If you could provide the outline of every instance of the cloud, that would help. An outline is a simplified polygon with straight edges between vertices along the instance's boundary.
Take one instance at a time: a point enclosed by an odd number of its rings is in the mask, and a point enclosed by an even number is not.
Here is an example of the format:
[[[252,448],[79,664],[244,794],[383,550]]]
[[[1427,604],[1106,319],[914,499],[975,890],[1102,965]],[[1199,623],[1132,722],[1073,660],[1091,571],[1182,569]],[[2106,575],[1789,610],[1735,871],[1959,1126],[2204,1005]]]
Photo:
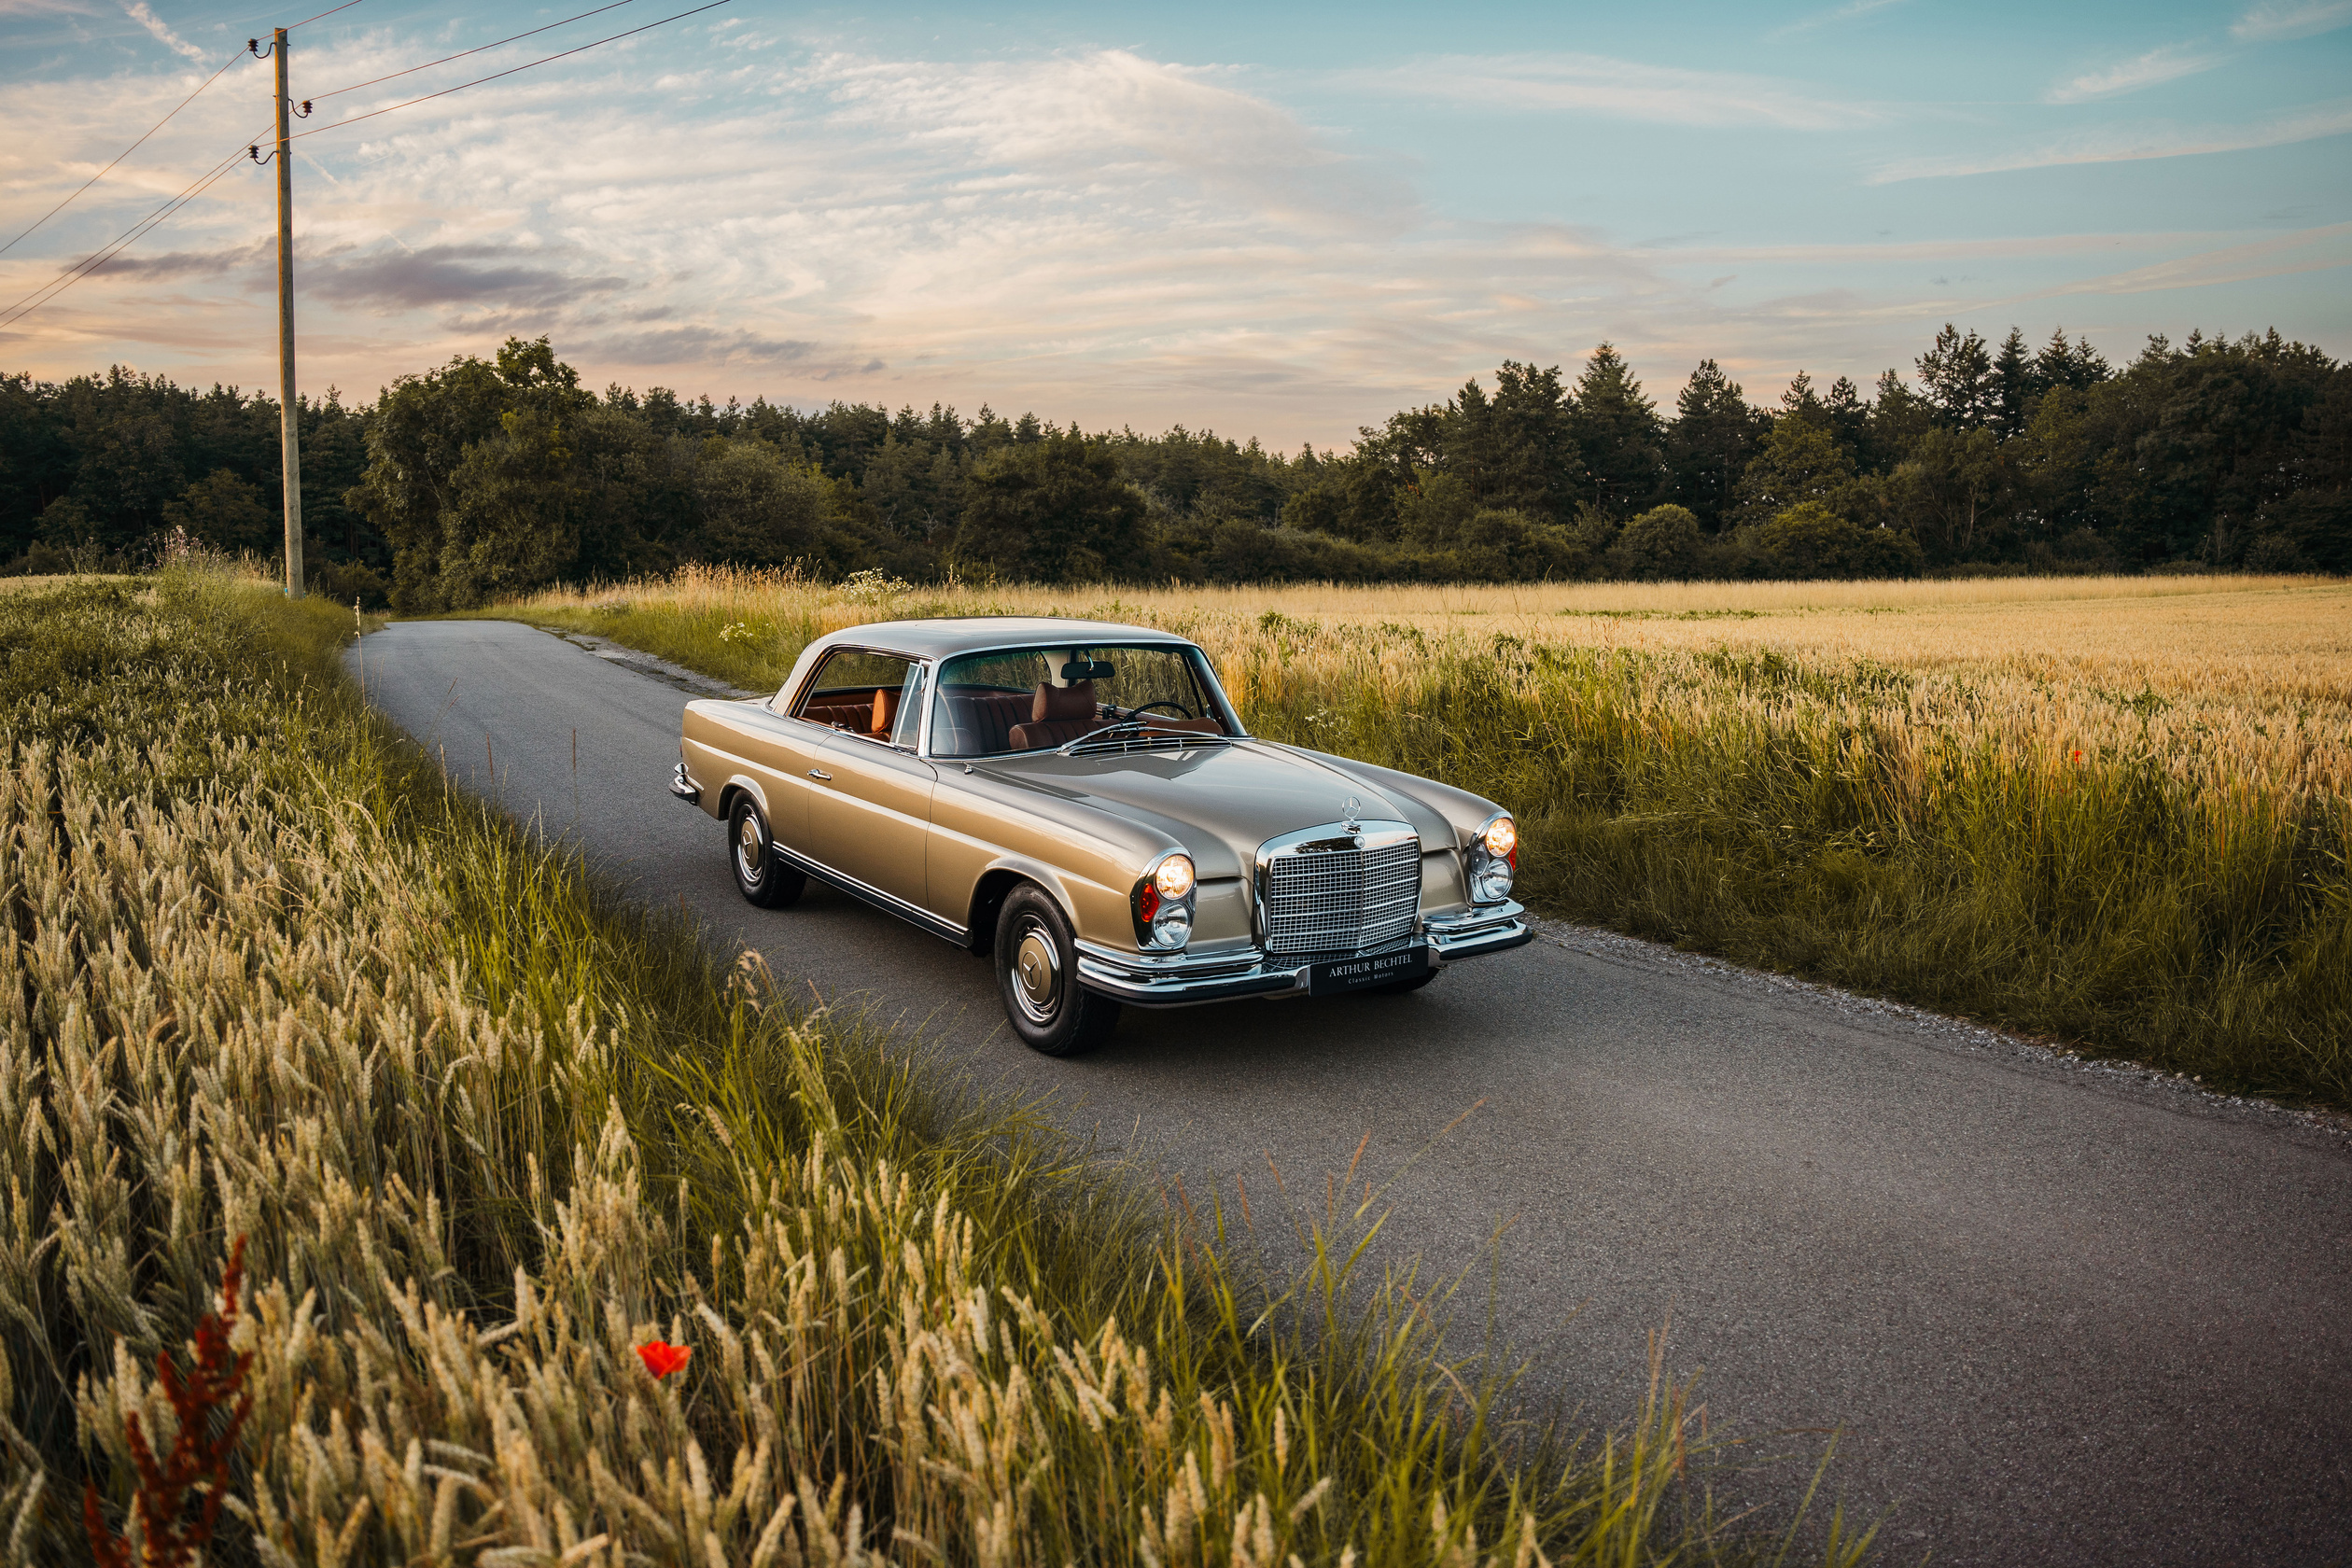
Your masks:
[[[1579,53],[1481,57],[1444,57],[1391,71],[1342,73],[1342,80],[1377,91],[1437,98],[1477,106],[1584,112],[1658,124],[1713,128],[1760,125],[1803,130],[1841,129],[1869,123],[1882,118],[1873,106],[1820,99],[1771,77],[1658,66]]]
[[[1202,424],[1319,447],[1511,357],[1552,363],[1608,336],[1666,385],[1710,355],[1753,381],[1889,360],[1930,310],[1908,296],[1927,273],[1988,280],[1960,289],[2024,289],[2247,237],[2075,235],[1988,239],[1962,215],[1956,243],[1905,236],[1877,245],[1749,245],[1737,219],[1628,247],[1593,228],[1451,219],[1420,201],[1406,159],[1363,156],[1232,71],[1108,49],[950,61],[808,48],[763,21],[719,49],[588,57],[303,143],[335,182],[298,170],[304,378],[356,388],[544,331],[587,378],[819,404],[832,398],[1024,409],[1092,426]],[[271,171],[252,170],[175,218],[131,276],[103,273],[0,339],[9,362],[49,376],[130,357],[189,380],[267,383],[275,373],[269,256]],[[1350,77],[1382,103],[1436,65],[1452,93],[1511,91],[1651,123],[1718,123],[1813,129],[1867,123],[1874,108],[1822,103],[1799,83],[1567,56],[1425,63],[1409,73]],[[0,142],[43,157],[114,148],[126,91],[145,82],[163,107],[187,93],[182,63],[152,56],[138,78],[35,81],[0,102]],[[243,143],[250,103],[204,97],[158,139],[156,175]],[[366,79],[417,57],[413,35],[364,32],[321,40],[307,57],[321,81]],[[109,234],[177,187],[177,179],[112,196],[91,195]],[[2325,246],[2214,264],[2217,268],[2303,265]],[[9,256],[0,272],[30,287],[56,267]],[[350,97],[362,109],[399,101],[394,82]]]
[[[2053,86],[2044,93],[2043,102],[2053,104],[2072,104],[2123,94],[2201,72],[2220,63],[2219,57],[2191,52],[2182,46],[2166,46],[2117,64],[2083,74]]]
[[[614,275],[579,275],[550,265],[545,252],[503,245],[473,243],[328,256],[314,259],[297,255],[298,292],[314,299],[382,312],[489,302],[511,308],[541,309],[626,288],[629,280]]]
[[[131,19],[136,21],[158,40],[175,52],[197,63],[211,63],[214,58],[204,50],[179,37],[151,8],[146,0],[127,0],[122,8]]]
[[[695,364],[743,367],[794,365],[820,379],[829,379],[847,371],[860,357],[853,350],[834,350],[828,356],[825,344],[811,341],[775,338],[752,331],[703,325],[686,325],[654,330],[588,337],[579,344],[581,354],[634,364]],[[869,356],[861,363],[874,364]]]
[[[2187,130],[2166,127],[2136,131],[2127,129],[2090,133],[2039,147],[2008,153],[1907,160],[1884,166],[1869,176],[1872,185],[1916,179],[1952,177],[2050,167],[2163,159],[2261,148],[2292,144],[2352,132],[2352,100],[2339,100],[2247,126]]]
[[[1902,4],[1908,0],[1852,0],[1849,4],[1794,21],[1776,30],[1770,35],[1776,37],[1798,34],[1855,19]]]
[[[2352,266],[2352,223],[2323,226],[2234,246],[2225,247],[2046,289],[2032,297],[2057,297],[2075,294],[2125,294],[2213,286],[2287,274]]]
[[[125,251],[105,264],[99,271],[111,277],[140,277],[161,280],[219,277],[269,261],[274,251],[274,241],[262,241],[203,251],[175,251],[149,257]]]
[[[2250,8],[2231,27],[2233,35],[2246,42],[2270,42],[2312,36],[2352,23],[2352,0],[2268,0]]]

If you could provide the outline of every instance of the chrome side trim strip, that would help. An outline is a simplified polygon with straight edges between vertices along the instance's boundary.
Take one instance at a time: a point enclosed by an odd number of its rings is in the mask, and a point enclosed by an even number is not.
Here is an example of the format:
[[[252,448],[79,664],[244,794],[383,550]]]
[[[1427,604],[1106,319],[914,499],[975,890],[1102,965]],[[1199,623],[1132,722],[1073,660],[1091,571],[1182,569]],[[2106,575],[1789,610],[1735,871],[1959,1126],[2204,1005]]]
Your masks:
[[[946,921],[926,910],[795,852],[779,844],[771,845],[773,851],[791,868],[959,946],[968,940],[969,927]]]

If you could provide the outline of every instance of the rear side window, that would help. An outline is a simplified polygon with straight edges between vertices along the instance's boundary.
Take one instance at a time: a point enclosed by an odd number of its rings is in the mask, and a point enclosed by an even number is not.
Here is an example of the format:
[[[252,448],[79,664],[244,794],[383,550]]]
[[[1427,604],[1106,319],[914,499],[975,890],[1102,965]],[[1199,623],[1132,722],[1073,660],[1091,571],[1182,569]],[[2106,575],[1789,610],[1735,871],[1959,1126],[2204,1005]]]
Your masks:
[[[910,712],[919,712],[919,698],[909,701],[919,690],[920,665],[903,657],[855,649],[838,649],[827,656],[800,697],[791,716],[890,744],[902,732],[911,739],[914,733]]]

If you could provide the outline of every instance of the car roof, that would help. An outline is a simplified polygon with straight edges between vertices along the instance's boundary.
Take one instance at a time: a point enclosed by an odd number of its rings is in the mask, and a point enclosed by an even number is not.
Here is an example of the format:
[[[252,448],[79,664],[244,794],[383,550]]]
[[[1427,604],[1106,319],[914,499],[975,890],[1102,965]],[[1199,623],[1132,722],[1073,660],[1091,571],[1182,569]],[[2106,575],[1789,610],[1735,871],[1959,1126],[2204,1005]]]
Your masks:
[[[1080,619],[1028,616],[940,618],[874,623],[847,627],[826,635],[812,646],[827,648],[842,645],[887,651],[918,658],[934,659],[1001,649],[1121,643],[1155,643],[1190,647],[1189,639],[1154,628]]]

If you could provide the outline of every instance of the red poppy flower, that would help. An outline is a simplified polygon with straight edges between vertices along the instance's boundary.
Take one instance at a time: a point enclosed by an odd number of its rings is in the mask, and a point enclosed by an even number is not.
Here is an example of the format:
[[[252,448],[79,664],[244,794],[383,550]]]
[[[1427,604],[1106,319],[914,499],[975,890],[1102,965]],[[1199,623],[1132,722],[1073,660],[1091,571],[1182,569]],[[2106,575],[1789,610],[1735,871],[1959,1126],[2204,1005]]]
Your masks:
[[[2080,762],[2082,758],[2082,752],[2079,749],[2075,749],[2072,753],[2072,760],[2077,763]]]
[[[659,1339],[637,1347],[637,1351],[651,1375],[658,1379],[685,1367],[693,1352],[691,1347],[674,1346]]]

